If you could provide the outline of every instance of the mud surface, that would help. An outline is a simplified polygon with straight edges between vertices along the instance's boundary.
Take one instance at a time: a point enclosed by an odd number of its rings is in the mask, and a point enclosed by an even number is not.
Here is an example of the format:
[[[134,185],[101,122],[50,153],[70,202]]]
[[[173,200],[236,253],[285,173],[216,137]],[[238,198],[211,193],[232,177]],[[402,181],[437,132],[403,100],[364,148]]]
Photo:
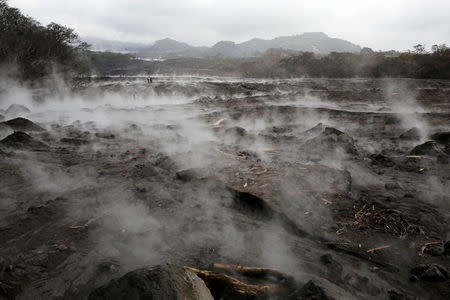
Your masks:
[[[244,299],[449,299],[449,237],[450,193],[449,179],[450,82],[432,80],[250,80],[191,77],[159,77],[150,86],[143,77],[85,79],[59,91],[29,90],[16,86],[0,96],[0,115],[5,117],[0,126],[0,296],[9,299],[88,299],[107,299],[99,296],[119,297],[107,285],[129,284],[135,274],[154,274],[153,266],[171,264],[202,284],[200,277],[217,299],[224,289],[206,271],[226,273],[211,266],[220,263],[281,270],[290,283],[274,281],[283,288],[283,295],[271,290],[274,279],[246,277],[233,272],[227,275],[263,292]],[[170,287],[174,283],[164,277],[154,280]],[[194,293],[190,287],[183,287],[184,296]],[[196,270],[197,276],[183,266]]]

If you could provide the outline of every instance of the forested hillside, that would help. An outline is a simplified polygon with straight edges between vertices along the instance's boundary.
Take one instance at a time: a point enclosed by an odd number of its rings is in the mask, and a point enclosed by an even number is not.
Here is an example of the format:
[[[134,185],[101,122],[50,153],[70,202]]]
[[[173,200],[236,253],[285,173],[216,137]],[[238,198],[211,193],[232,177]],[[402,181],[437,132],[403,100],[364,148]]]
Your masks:
[[[6,0],[0,0],[0,64],[4,69],[3,73],[8,75],[26,79],[40,78],[53,72],[59,72],[68,73],[74,71],[80,72],[85,71],[87,66],[80,62],[83,58],[82,52],[89,46],[85,43],[81,42],[78,38],[77,34],[71,29],[59,24],[53,23],[44,26],[32,18],[22,14],[20,10],[9,6]]]

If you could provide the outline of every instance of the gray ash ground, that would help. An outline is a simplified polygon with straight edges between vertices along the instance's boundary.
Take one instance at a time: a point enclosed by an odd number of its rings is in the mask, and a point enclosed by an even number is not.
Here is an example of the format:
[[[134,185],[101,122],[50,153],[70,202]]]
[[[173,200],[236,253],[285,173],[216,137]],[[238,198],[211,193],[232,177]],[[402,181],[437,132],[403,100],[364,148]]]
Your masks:
[[[14,299],[121,299],[125,290],[133,290],[133,299],[146,298],[138,292],[147,289],[145,296],[208,299],[312,299],[449,299],[449,241],[450,189],[449,180],[450,82],[434,80],[342,80],[338,79],[244,80],[235,78],[157,77],[150,86],[143,77],[84,78],[58,91],[10,86],[0,96],[0,297]],[[226,274],[212,263],[279,269],[284,275],[276,279],[232,272],[227,274],[259,291],[253,294],[208,277],[206,270]],[[188,278],[192,284],[176,284],[180,278]],[[155,285],[165,289],[152,294]]]

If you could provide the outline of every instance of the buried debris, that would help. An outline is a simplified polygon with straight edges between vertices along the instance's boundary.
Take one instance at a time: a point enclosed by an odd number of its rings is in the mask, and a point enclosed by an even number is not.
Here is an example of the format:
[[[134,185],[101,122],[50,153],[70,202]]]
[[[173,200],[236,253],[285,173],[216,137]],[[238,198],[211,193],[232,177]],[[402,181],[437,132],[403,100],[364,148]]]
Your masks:
[[[419,226],[413,224],[399,211],[392,209],[383,209],[379,208],[373,204],[364,204],[360,206],[355,205],[354,218],[351,227],[357,230],[362,230],[371,229],[388,233],[396,236],[403,237],[409,234],[423,233],[423,229]]]

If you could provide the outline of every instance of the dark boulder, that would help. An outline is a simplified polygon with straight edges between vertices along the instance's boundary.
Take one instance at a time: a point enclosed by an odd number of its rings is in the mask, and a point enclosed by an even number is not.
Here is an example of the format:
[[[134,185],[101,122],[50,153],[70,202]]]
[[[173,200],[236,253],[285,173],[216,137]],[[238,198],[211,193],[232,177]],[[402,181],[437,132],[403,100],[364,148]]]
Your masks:
[[[301,133],[301,135],[309,137],[316,136],[323,132],[325,128],[325,127],[322,123],[318,123],[317,125]]]
[[[449,255],[450,257],[450,241],[446,241],[448,242],[445,242],[444,247],[444,253],[445,255]]]
[[[390,167],[394,165],[394,163],[392,159],[380,153],[378,154],[374,154],[370,156],[372,165],[378,165],[388,167]]]
[[[3,122],[0,123],[0,127],[8,127],[13,130],[16,131],[45,131],[44,129],[31,121],[27,119],[20,117],[13,119]]]
[[[390,116],[385,119],[385,125],[396,125],[401,123],[401,122],[400,118],[399,118],[395,116]]]
[[[450,132],[438,132],[432,135],[431,134],[431,139],[441,144],[448,145],[446,144],[450,144]]]
[[[425,281],[436,282],[445,281],[448,279],[448,275],[444,268],[436,265],[432,265],[434,266],[430,266],[421,276],[421,279]]]
[[[340,151],[346,154],[357,155],[358,152],[355,146],[353,138],[341,131],[331,127],[326,127],[322,133],[317,136],[306,141],[302,148],[308,152],[312,152],[325,155],[331,154],[335,151]]]
[[[387,294],[388,294],[388,299],[391,300],[412,300],[414,299],[398,291],[394,290],[389,290]]]
[[[312,281],[309,281],[301,288],[295,292],[295,296],[293,297],[289,297],[292,299],[313,300],[332,300],[336,299],[330,296],[329,296],[323,288]]]
[[[411,150],[410,154],[413,155],[422,155],[437,156],[445,154],[440,146],[434,141],[428,141],[415,147]]]
[[[2,145],[6,147],[20,149],[28,149],[37,148],[35,149],[43,148],[47,148],[48,146],[41,142],[37,140],[36,140],[27,134],[23,132],[18,131],[11,134],[2,140],[0,141],[0,145]]]
[[[410,271],[414,275],[419,276],[422,280],[426,281],[435,282],[439,282],[446,281],[449,277],[447,270],[442,266],[440,265],[435,264],[427,265],[422,264],[415,267]]]
[[[236,126],[234,127],[229,128],[225,131],[225,135],[229,136],[238,137],[243,137],[247,135],[247,131],[244,128]]]
[[[157,266],[150,268],[144,268],[133,271],[126,274],[120,278],[111,280],[108,284],[98,288],[91,293],[89,297],[90,300],[113,299],[122,299],[137,300],[146,299],[150,300],[163,299],[183,300],[186,299],[212,300],[213,298],[209,290],[203,281],[193,272],[182,267],[171,265]]]
[[[421,138],[421,133],[418,127],[413,127],[400,135],[399,138],[403,140],[420,140]]]
[[[436,141],[438,143],[443,146],[444,150],[443,150],[446,154],[450,155],[450,132],[440,132],[436,133],[431,136],[432,140]]]

